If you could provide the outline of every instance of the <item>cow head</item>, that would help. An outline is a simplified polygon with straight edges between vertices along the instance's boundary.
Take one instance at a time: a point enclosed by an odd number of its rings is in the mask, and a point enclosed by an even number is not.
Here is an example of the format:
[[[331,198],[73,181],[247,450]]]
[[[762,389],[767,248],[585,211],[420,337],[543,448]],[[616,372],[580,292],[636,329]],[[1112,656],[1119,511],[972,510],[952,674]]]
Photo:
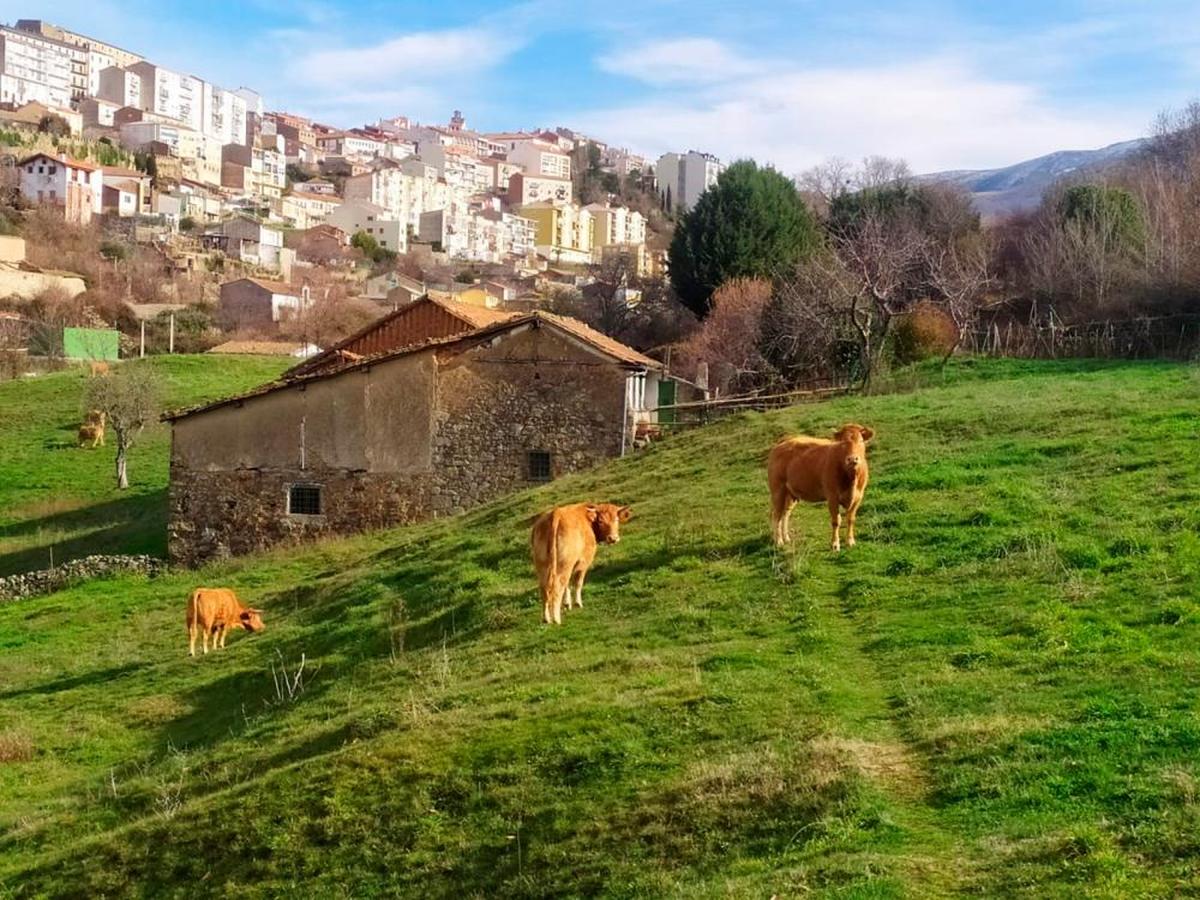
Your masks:
[[[843,426],[834,434],[834,440],[838,442],[845,451],[842,461],[842,465],[845,471],[852,476],[858,471],[859,467],[866,464],[866,445],[874,436],[873,430],[857,424],[850,423]]]
[[[592,526],[596,539],[601,542],[612,544],[620,541],[619,528],[620,523],[627,522],[631,516],[631,509],[627,506],[622,507],[611,503],[604,504],[589,504],[586,508],[586,515]]]
[[[265,626],[261,617],[260,610],[250,608],[246,608],[241,611],[239,617],[240,623],[245,630],[253,632],[260,632],[264,630]]]

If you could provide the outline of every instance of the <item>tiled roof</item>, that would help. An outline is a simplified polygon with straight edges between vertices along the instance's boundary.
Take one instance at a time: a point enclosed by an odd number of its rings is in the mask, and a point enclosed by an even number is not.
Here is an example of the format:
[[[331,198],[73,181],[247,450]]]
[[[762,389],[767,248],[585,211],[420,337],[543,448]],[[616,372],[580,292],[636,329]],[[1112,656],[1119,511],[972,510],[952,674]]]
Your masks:
[[[31,155],[21,160],[17,165],[22,166],[28,162],[43,157],[66,166],[79,169],[90,172],[100,171],[100,167],[96,165],[64,156],[59,157],[45,152],[39,152]]]
[[[271,341],[231,340],[211,348],[208,352],[215,354],[289,356],[302,349],[304,345],[299,343]]]
[[[283,294],[291,296],[300,296],[300,287],[291,285],[283,282],[275,281],[253,277],[246,277],[238,280],[243,280],[248,281],[258,286],[275,294]]]
[[[505,317],[491,325],[462,334],[428,340],[413,345],[350,360],[339,366],[324,368],[265,384],[250,391],[195,407],[166,413],[161,417],[165,421],[172,421],[300,384],[335,376],[396,358],[430,350],[467,349],[494,335],[522,326],[544,323],[561,330],[622,364],[661,370],[660,363],[596,331],[576,320],[539,311],[529,313],[499,313]],[[314,358],[308,362],[329,358],[343,345],[339,345]],[[376,325],[396,317],[395,312],[378,321]],[[480,312],[495,314],[499,312],[478,308]]]

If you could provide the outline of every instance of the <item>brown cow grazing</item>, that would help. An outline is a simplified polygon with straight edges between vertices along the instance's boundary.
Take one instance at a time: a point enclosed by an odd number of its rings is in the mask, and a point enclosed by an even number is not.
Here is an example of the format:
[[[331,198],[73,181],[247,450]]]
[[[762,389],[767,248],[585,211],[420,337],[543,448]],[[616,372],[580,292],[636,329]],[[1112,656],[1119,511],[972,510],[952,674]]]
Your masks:
[[[594,559],[598,541],[611,544],[619,542],[619,525],[631,519],[630,507],[607,503],[601,504],[581,503],[552,509],[536,517],[531,534],[532,556],[538,575],[542,601],[544,623],[562,624],[562,608],[564,600],[568,609],[574,606],[582,607],[582,588],[588,570]],[[571,594],[571,578],[576,578],[574,599]]]
[[[196,588],[189,598],[187,613],[187,623],[189,635],[189,655],[194,656],[197,636],[203,636],[203,653],[208,654],[208,641],[210,633],[213,638],[213,649],[224,648],[228,626],[240,624],[246,631],[261,632],[265,628],[259,610],[243,606],[232,590],[220,588]]]
[[[78,442],[81,447],[89,445],[93,448],[105,445],[105,434],[106,414],[102,411],[93,410],[88,412],[78,430]]]
[[[789,520],[795,502],[827,502],[831,522],[833,551],[840,550],[841,506],[847,511],[847,546],[855,546],[855,519],[869,479],[866,445],[874,436],[872,429],[848,423],[837,431],[832,440],[803,436],[784,438],[772,448],[768,461],[768,478],[772,507],[773,538],[778,546],[790,542]]]
[[[89,365],[91,376],[103,376],[109,374],[110,368],[107,362],[99,361],[91,361]]]

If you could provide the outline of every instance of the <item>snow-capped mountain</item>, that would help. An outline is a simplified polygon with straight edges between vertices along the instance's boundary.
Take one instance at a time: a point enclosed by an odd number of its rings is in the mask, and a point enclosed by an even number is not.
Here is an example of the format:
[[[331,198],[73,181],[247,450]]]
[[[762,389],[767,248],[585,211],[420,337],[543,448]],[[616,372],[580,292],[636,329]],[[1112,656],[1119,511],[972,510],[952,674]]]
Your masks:
[[[980,213],[986,218],[994,218],[1015,212],[1031,210],[1037,206],[1046,188],[1064,177],[1101,170],[1118,162],[1145,146],[1145,138],[1116,143],[1100,149],[1059,151],[1001,168],[986,170],[963,170],[939,172],[920,176],[921,181],[939,181],[956,183],[970,192]]]

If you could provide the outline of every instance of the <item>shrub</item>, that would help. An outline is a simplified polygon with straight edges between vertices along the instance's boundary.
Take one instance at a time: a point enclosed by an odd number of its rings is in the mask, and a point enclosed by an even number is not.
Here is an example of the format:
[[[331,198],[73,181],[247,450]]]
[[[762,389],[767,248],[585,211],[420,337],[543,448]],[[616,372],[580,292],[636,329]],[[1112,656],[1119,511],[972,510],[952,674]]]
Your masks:
[[[902,365],[948,354],[957,343],[957,329],[951,317],[932,303],[924,301],[915,305],[912,310],[897,318],[893,326],[891,338],[893,360]]]

